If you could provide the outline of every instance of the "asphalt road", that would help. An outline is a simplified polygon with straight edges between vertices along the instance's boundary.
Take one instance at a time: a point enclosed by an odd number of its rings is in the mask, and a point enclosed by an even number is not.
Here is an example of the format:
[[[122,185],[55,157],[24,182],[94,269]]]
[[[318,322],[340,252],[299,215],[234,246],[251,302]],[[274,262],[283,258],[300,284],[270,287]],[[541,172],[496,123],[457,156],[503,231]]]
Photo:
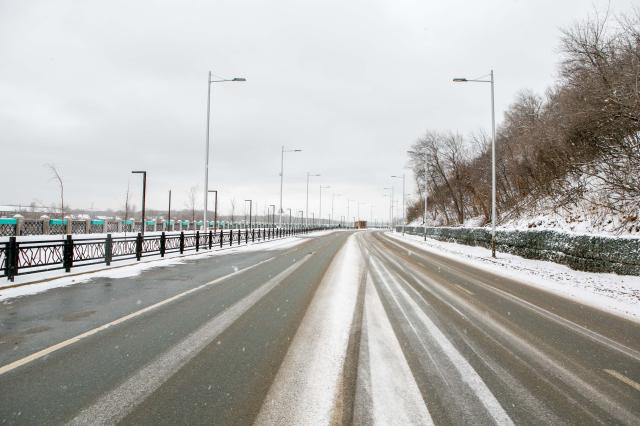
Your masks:
[[[277,424],[640,424],[640,328],[639,324],[435,254],[428,253],[379,232],[335,232],[328,235],[301,237],[296,246],[286,242],[264,249],[238,250],[167,267],[157,267],[132,278],[98,278],[84,283],[11,300],[0,305],[0,424],[217,424],[224,425]]]

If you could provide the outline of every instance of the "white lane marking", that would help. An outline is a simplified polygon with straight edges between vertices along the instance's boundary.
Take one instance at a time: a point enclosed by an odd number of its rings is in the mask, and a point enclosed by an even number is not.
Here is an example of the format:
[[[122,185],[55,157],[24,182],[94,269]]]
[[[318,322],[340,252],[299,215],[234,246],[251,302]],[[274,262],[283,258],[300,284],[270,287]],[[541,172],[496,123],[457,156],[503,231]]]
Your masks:
[[[117,387],[103,395],[92,405],[83,410],[73,419],[68,423],[72,425],[102,425],[118,423],[141,402],[149,395],[159,388],[163,383],[195,356],[241,316],[287,277],[306,262],[312,256],[308,254],[281,272],[215,317],[200,327],[193,333],[138,371]]]
[[[485,408],[487,412],[497,424],[506,425],[513,425],[512,421],[497,399],[486,385],[480,376],[440,330],[422,310],[416,302],[408,295],[404,289],[377,259],[372,257],[371,264],[397,305],[399,307],[408,323],[413,327],[410,320],[398,299],[396,293],[400,295],[411,308],[415,315],[438,344],[440,348],[450,360],[458,372],[461,380],[465,382],[478,398]],[[394,286],[397,291],[392,290],[385,276],[394,283]],[[381,268],[388,273],[382,274]]]
[[[604,369],[605,372],[619,380],[635,389],[635,390],[640,391],[640,383],[638,383],[629,378],[622,374],[617,371],[609,369]]]
[[[340,413],[338,407],[342,385],[342,375],[347,352],[351,324],[355,310],[359,285],[364,263],[362,255],[354,236],[351,234],[328,268],[282,362],[255,421],[255,425],[330,425]]]
[[[463,291],[472,296],[474,296],[474,293],[467,289],[462,286],[458,285],[459,284],[454,284],[456,287]]]
[[[613,340],[548,310],[532,303],[520,297],[481,281],[470,275],[462,270],[453,269],[447,265],[443,264],[436,260],[428,259],[429,261],[450,272],[464,277],[474,284],[496,294],[500,295],[527,309],[531,310],[541,315],[546,317],[559,325],[564,326],[602,345],[615,350],[640,362],[640,352],[623,344]],[[512,278],[506,278],[521,285],[529,285]],[[403,249],[403,247],[394,242],[389,240],[389,242]],[[570,301],[577,303],[574,299]],[[460,263],[462,267],[465,264]],[[537,289],[543,292],[544,290]]]
[[[365,326],[367,331],[369,358],[370,386],[373,420],[375,425],[432,425],[433,421],[400,345],[383,307],[376,289],[368,275],[365,296]]]
[[[218,278],[154,304],[93,329],[41,350],[6,365],[0,367],[0,375],[48,355],[54,352],[111,327],[117,325],[134,318],[200,290],[208,286],[214,285],[235,275],[242,273],[274,259],[274,256],[255,264]]]

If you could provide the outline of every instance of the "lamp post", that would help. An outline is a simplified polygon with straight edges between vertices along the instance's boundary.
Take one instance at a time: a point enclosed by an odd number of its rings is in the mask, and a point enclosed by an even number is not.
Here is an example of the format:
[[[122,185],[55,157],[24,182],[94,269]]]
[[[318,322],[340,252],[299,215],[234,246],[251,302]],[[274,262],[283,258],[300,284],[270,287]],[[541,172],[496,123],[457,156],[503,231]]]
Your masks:
[[[214,230],[218,229],[217,228],[217,218],[218,198],[218,191],[216,190],[208,190],[208,193],[215,193],[214,204]],[[206,230],[206,225],[205,228]]]
[[[205,162],[205,174],[204,181],[205,179],[204,192],[204,210],[203,214],[204,230],[208,230],[207,215],[208,185],[209,154],[210,140],[210,120],[211,90],[211,86],[213,83],[232,82],[246,82],[245,78],[222,79],[216,80],[212,80],[212,74],[209,70],[208,79],[207,111],[206,128],[206,139]]]
[[[334,218],[334,206],[335,196],[339,197],[343,194],[338,194],[332,193],[331,213],[331,222],[333,222]]]
[[[146,223],[146,217],[145,213],[146,203],[146,176],[147,172],[145,171],[133,171],[130,173],[135,174],[142,174],[143,176],[143,181],[142,204],[142,222],[141,233],[143,237],[145,233]]]
[[[171,196],[172,192],[170,188],[168,195],[168,213],[167,224],[164,229],[168,231],[168,228],[171,224]]]
[[[277,206],[273,205],[269,205],[269,207],[273,208],[273,212],[272,217],[271,224],[272,228],[275,224],[275,207]]]
[[[402,176],[395,176],[397,175],[390,176],[393,178],[402,179],[402,231],[402,235],[406,234],[405,233],[405,222],[406,224],[405,216],[406,212],[405,195],[405,175],[403,172]]]
[[[306,192],[306,211],[305,209],[306,217],[306,222],[308,222],[309,210],[308,211],[309,197],[309,178],[312,177],[318,177],[322,175],[318,174],[312,174],[309,172],[307,172]]]
[[[319,185],[319,224],[323,223],[322,222],[322,189],[327,189],[331,187],[329,186],[327,186]]]
[[[287,152],[300,152],[303,150],[299,149],[294,149],[286,150],[284,144],[281,149],[281,164],[280,179],[280,192],[279,215],[279,226],[282,226],[282,219],[283,209],[282,205],[283,199],[283,167],[284,153]]]
[[[348,199],[347,200],[347,220],[349,216],[350,218],[350,203],[355,201],[356,200]]]
[[[424,193],[424,205],[423,222],[423,226],[424,230],[423,234],[424,241],[426,241],[427,229],[427,221],[426,223],[427,218],[428,196],[428,164],[427,155],[425,152],[424,171],[425,177],[424,186],[425,184]]]
[[[391,193],[393,192],[390,192],[390,194],[384,194],[384,197],[389,197],[389,228],[392,229],[392,219],[393,221],[392,214],[392,197]],[[392,191],[393,188],[391,187],[385,187],[384,190],[387,190]]]
[[[452,82],[469,82],[490,83],[491,91],[491,109],[492,131],[491,155],[492,161],[491,165],[492,183],[492,195],[491,193],[492,207],[491,219],[492,223],[492,237],[491,241],[492,251],[492,257],[496,258],[495,251],[496,218],[497,214],[496,209],[496,155],[495,144],[496,140],[495,125],[495,114],[494,91],[494,71],[490,70],[490,80],[478,79],[454,78]]]
[[[245,205],[246,207],[246,202],[249,202],[250,204],[249,221],[249,229],[252,229],[252,208],[253,200],[249,199],[243,201],[245,201]]]

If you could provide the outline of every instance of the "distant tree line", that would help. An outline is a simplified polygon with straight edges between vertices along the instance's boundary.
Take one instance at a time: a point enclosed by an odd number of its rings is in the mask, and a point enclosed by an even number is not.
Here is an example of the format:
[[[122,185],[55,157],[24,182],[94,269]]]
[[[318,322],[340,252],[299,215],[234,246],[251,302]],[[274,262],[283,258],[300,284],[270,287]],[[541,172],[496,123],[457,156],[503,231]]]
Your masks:
[[[530,204],[544,198],[553,199],[556,207],[584,201],[620,214],[630,220],[636,220],[640,207],[640,8],[631,14],[614,19],[598,14],[562,32],[559,81],[542,96],[528,91],[521,91],[505,113],[496,135],[498,214],[519,216]],[[410,148],[409,157],[420,193],[428,188],[428,217],[440,224],[459,224],[471,217],[481,216],[486,224],[490,219],[491,211],[490,137],[482,133],[466,137],[459,134],[429,130]],[[423,215],[423,200],[418,200],[408,208],[408,219],[412,220]]]

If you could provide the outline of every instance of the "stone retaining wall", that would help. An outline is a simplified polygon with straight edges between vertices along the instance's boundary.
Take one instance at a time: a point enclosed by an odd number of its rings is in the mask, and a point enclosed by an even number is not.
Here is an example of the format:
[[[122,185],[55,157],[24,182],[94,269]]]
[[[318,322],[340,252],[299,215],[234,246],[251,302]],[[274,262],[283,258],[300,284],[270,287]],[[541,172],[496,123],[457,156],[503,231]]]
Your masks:
[[[567,265],[576,270],[595,272],[611,272],[624,275],[640,275],[640,238],[621,238],[571,234],[548,230],[518,230],[506,231],[502,230],[496,232],[496,250],[532,259],[546,260]],[[481,228],[427,227],[427,236],[434,239],[474,246],[490,247],[491,237],[491,229]],[[416,235],[423,235],[424,227],[405,227],[405,232]],[[401,231],[401,227],[397,227],[397,231]]]

